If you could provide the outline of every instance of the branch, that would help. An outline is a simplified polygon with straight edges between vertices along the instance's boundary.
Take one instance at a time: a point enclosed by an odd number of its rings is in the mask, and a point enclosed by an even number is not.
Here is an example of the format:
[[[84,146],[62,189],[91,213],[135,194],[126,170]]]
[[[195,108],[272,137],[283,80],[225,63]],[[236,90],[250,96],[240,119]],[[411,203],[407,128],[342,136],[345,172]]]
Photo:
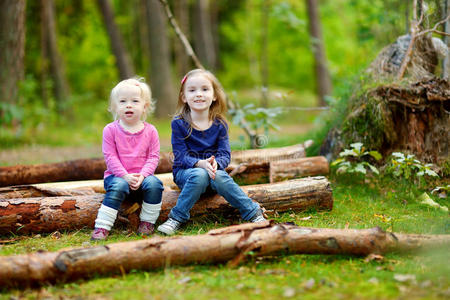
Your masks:
[[[188,40],[181,30],[176,21],[171,11],[167,0],[160,0],[160,1],[164,8],[170,23],[179,39],[180,39],[189,57],[191,57],[195,64],[197,68],[201,69],[205,69],[199,60],[191,46]],[[245,132],[249,138],[251,143],[251,147],[254,148],[256,147],[256,133],[250,127],[245,119],[241,120],[242,128]],[[232,110],[236,109],[236,106],[226,94],[227,107]]]

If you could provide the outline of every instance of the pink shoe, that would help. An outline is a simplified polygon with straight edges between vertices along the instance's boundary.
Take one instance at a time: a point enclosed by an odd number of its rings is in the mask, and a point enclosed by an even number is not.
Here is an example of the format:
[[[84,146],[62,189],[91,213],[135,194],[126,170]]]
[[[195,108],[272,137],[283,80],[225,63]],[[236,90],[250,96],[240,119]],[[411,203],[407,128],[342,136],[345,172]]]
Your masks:
[[[92,234],[91,239],[92,240],[105,240],[109,234],[109,231],[103,228],[95,228]]]
[[[154,224],[145,221],[141,221],[138,228],[137,233],[141,235],[149,235],[153,233],[154,231]]]

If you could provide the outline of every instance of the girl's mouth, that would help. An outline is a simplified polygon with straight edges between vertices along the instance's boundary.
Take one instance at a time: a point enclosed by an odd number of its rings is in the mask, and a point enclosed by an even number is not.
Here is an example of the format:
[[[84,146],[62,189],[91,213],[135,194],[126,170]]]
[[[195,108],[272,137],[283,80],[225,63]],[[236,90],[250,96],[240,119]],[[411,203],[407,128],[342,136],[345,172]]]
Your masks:
[[[131,111],[126,111],[125,114],[127,116],[132,116],[133,114],[133,112]]]

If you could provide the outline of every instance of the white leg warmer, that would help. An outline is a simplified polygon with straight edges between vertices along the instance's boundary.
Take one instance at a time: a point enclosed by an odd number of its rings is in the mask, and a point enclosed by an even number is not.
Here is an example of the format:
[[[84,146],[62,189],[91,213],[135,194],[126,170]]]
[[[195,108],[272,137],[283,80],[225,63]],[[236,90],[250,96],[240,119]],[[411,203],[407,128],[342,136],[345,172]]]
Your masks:
[[[112,227],[116,219],[118,211],[102,204],[98,212],[97,218],[95,222],[95,228],[103,228],[109,231]]]
[[[153,224],[155,224],[155,223],[159,216],[161,208],[161,202],[157,204],[151,204],[143,202],[140,214],[140,220],[143,221],[149,222]]]

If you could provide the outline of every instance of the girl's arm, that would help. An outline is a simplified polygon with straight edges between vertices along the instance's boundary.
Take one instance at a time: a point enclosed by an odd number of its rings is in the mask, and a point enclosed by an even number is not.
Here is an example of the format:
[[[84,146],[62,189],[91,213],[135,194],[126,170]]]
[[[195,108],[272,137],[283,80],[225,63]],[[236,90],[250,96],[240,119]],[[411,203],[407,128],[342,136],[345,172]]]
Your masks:
[[[231,153],[229,141],[228,132],[226,127],[222,125],[220,128],[220,132],[218,141],[218,145],[217,152],[215,156],[215,159],[217,163],[219,168],[225,169],[228,165],[230,162],[231,157]]]
[[[178,122],[182,122],[177,120],[173,120],[171,125],[172,129],[172,134],[171,139],[174,158],[174,164],[177,164],[177,167],[180,167],[186,169],[190,168],[194,168],[195,164],[199,161],[199,158],[196,158],[189,155],[189,150],[186,144],[186,133],[182,129],[178,123]]]
[[[103,133],[102,149],[106,165],[108,170],[117,177],[122,177],[128,174],[128,173],[120,161],[116,148],[113,129],[109,126],[104,128]]]
[[[142,168],[140,174],[146,177],[150,175],[153,175],[157,167],[159,162],[160,150],[160,143],[158,133],[156,129],[152,126],[149,139],[149,149],[146,162]]]

